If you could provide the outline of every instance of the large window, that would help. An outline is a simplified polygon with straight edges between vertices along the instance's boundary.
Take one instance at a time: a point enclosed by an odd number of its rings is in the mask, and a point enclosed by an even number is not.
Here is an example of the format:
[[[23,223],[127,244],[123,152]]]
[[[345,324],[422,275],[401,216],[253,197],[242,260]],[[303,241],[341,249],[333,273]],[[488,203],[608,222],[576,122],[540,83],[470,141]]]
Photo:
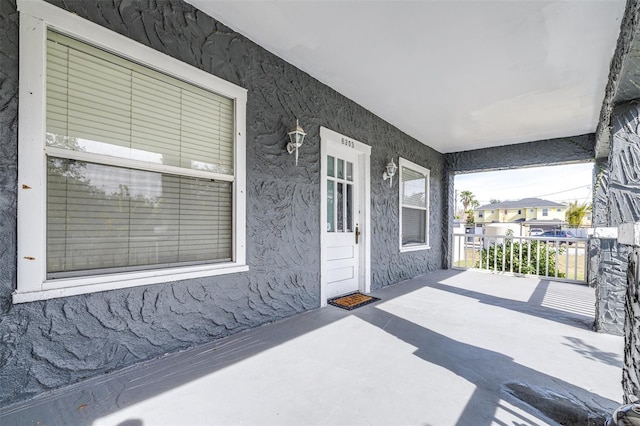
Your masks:
[[[19,2],[21,17],[21,66],[19,176],[22,187],[19,197],[19,260],[17,302],[246,270],[244,248],[244,192],[244,126],[246,91],[42,2]]]
[[[429,220],[429,170],[413,163],[405,159],[399,158],[400,182],[400,247],[401,251],[419,250],[429,248],[428,230]]]

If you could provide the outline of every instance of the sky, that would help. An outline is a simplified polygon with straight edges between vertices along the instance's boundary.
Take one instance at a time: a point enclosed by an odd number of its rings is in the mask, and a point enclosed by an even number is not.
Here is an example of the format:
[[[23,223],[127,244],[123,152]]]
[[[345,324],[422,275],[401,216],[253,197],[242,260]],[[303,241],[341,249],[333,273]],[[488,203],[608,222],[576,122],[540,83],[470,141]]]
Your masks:
[[[497,199],[501,201],[516,200],[532,197],[563,203],[568,203],[576,200],[580,203],[591,203],[592,193],[593,163],[582,163],[568,165],[528,168],[504,171],[474,173],[455,176],[455,190],[459,191],[470,190],[481,205],[489,204],[491,199]]]

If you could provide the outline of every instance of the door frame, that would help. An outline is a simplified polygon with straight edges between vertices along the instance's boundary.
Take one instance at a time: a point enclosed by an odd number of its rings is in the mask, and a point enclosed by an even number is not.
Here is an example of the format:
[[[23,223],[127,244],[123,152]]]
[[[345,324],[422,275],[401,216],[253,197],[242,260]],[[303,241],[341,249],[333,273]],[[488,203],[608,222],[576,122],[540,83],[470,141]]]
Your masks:
[[[320,195],[321,199],[320,208],[320,303],[321,307],[327,306],[326,290],[327,232],[326,228],[327,216],[327,190],[325,182],[325,178],[327,171],[327,159],[328,147],[330,143],[349,148],[355,151],[358,156],[358,181],[360,186],[358,203],[360,212],[358,216],[361,232],[360,241],[358,245],[359,253],[359,291],[366,293],[370,292],[371,280],[370,255],[371,247],[370,232],[371,228],[370,217],[371,212],[370,179],[370,166],[371,146],[365,144],[354,139],[321,126],[320,131]]]

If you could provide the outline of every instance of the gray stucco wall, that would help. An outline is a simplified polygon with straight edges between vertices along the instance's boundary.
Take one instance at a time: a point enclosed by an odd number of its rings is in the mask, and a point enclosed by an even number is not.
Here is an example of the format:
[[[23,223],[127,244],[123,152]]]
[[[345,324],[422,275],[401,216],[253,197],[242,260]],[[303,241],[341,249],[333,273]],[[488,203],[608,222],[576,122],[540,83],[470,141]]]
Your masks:
[[[624,366],[622,375],[623,399],[625,403],[629,403],[636,402],[630,398],[630,395],[640,399],[640,330],[638,322],[638,318],[640,318],[640,270],[640,248],[634,247],[629,250],[627,274],[627,281],[625,311],[625,327]]]
[[[640,177],[638,173],[640,162],[640,135],[637,128],[640,123],[640,108],[638,103],[633,102],[616,107],[613,111],[611,126],[612,137],[608,161],[600,161],[597,166],[595,179],[594,206],[593,220],[595,226],[603,226],[614,227],[626,222],[635,222],[640,220]],[[625,313],[624,308],[626,289],[627,262],[629,248],[612,240],[595,240],[592,249],[591,285],[597,288],[596,330],[622,335],[624,331]]]
[[[593,134],[588,134],[568,137],[537,141],[533,142],[445,154],[448,167],[456,173],[482,172],[536,166],[543,166],[563,164],[574,162],[592,161],[594,157],[593,153],[595,138]]]
[[[595,288],[596,294],[595,327],[597,331],[621,335],[624,322],[624,312],[623,308],[624,296],[625,247],[618,245],[616,240],[591,238],[589,242],[589,268],[588,277],[589,285]],[[597,162],[594,171],[594,181],[592,225],[600,227],[607,227],[609,222],[608,207],[608,193],[610,184],[609,177],[609,162],[601,160]]]
[[[612,130],[613,134],[612,145],[609,156],[609,174],[608,207],[607,211],[609,223],[614,227],[622,223],[634,222],[640,220],[640,115],[640,103],[634,102],[615,107],[612,118]]]
[[[444,156],[404,134],[351,101],[189,5],[178,1],[50,1],[61,7],[169,55],[248,89],[247,120],[247,255],[250,272],[14,305],[10,296],[16,285],[16,234],[18,63],[18,17],[14,0],[0,1],[0,263],[0,406],[26,399],[42,392],[139,362],[319,307],[320,191],[319,160],[319,126],[324,126],[371,145],[372,254],[372,288],[379,288],[443,266],[444,252],[448,190],[444,177]],[[431,170],[431,250],[399,254],[398,246],[398,184],[396,179],[392,188],[381,177],[388,158],[402,156]],[[285,150],[286,133],[297,118],[308,133],[297,168]]]
[[[595,327],[596,331],[619,335],[623,333],[624,322],[625,278],[627,250],[625,246],[617,244],[617,240],[592,238],[589,242],[589,285],[595,288],[596,294]],[[608,161],[601,160],[596,163],[594,170],[593,213],[592,218],[593,226],[604,227],[615,226],[610,223],[609,205],[610,181],[610,165]]]

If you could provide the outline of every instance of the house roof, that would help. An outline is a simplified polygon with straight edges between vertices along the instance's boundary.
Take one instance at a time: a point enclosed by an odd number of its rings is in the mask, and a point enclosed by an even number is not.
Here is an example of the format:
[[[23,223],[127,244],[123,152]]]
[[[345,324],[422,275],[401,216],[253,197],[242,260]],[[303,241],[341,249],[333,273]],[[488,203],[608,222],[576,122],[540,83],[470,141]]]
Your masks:
[[[544,207],[567,207],[560,203],[555,202],[538,198],[524,198],[524,199],[513,201],[506,201],[494,204],[487,204],[479,207],[474,210],[484,210],[507,209],[535,208]]]
[[[469,2],[437,1],[402,2],[387,0],[372,2],[344,1],[286,1],[186,0],[198,8],[354,101],[424,144],[444,153],[593,133],[596,128],[625,7],[625,0],[500,2],[483,0]],[[303,113],[299,124],[306,126]]]

